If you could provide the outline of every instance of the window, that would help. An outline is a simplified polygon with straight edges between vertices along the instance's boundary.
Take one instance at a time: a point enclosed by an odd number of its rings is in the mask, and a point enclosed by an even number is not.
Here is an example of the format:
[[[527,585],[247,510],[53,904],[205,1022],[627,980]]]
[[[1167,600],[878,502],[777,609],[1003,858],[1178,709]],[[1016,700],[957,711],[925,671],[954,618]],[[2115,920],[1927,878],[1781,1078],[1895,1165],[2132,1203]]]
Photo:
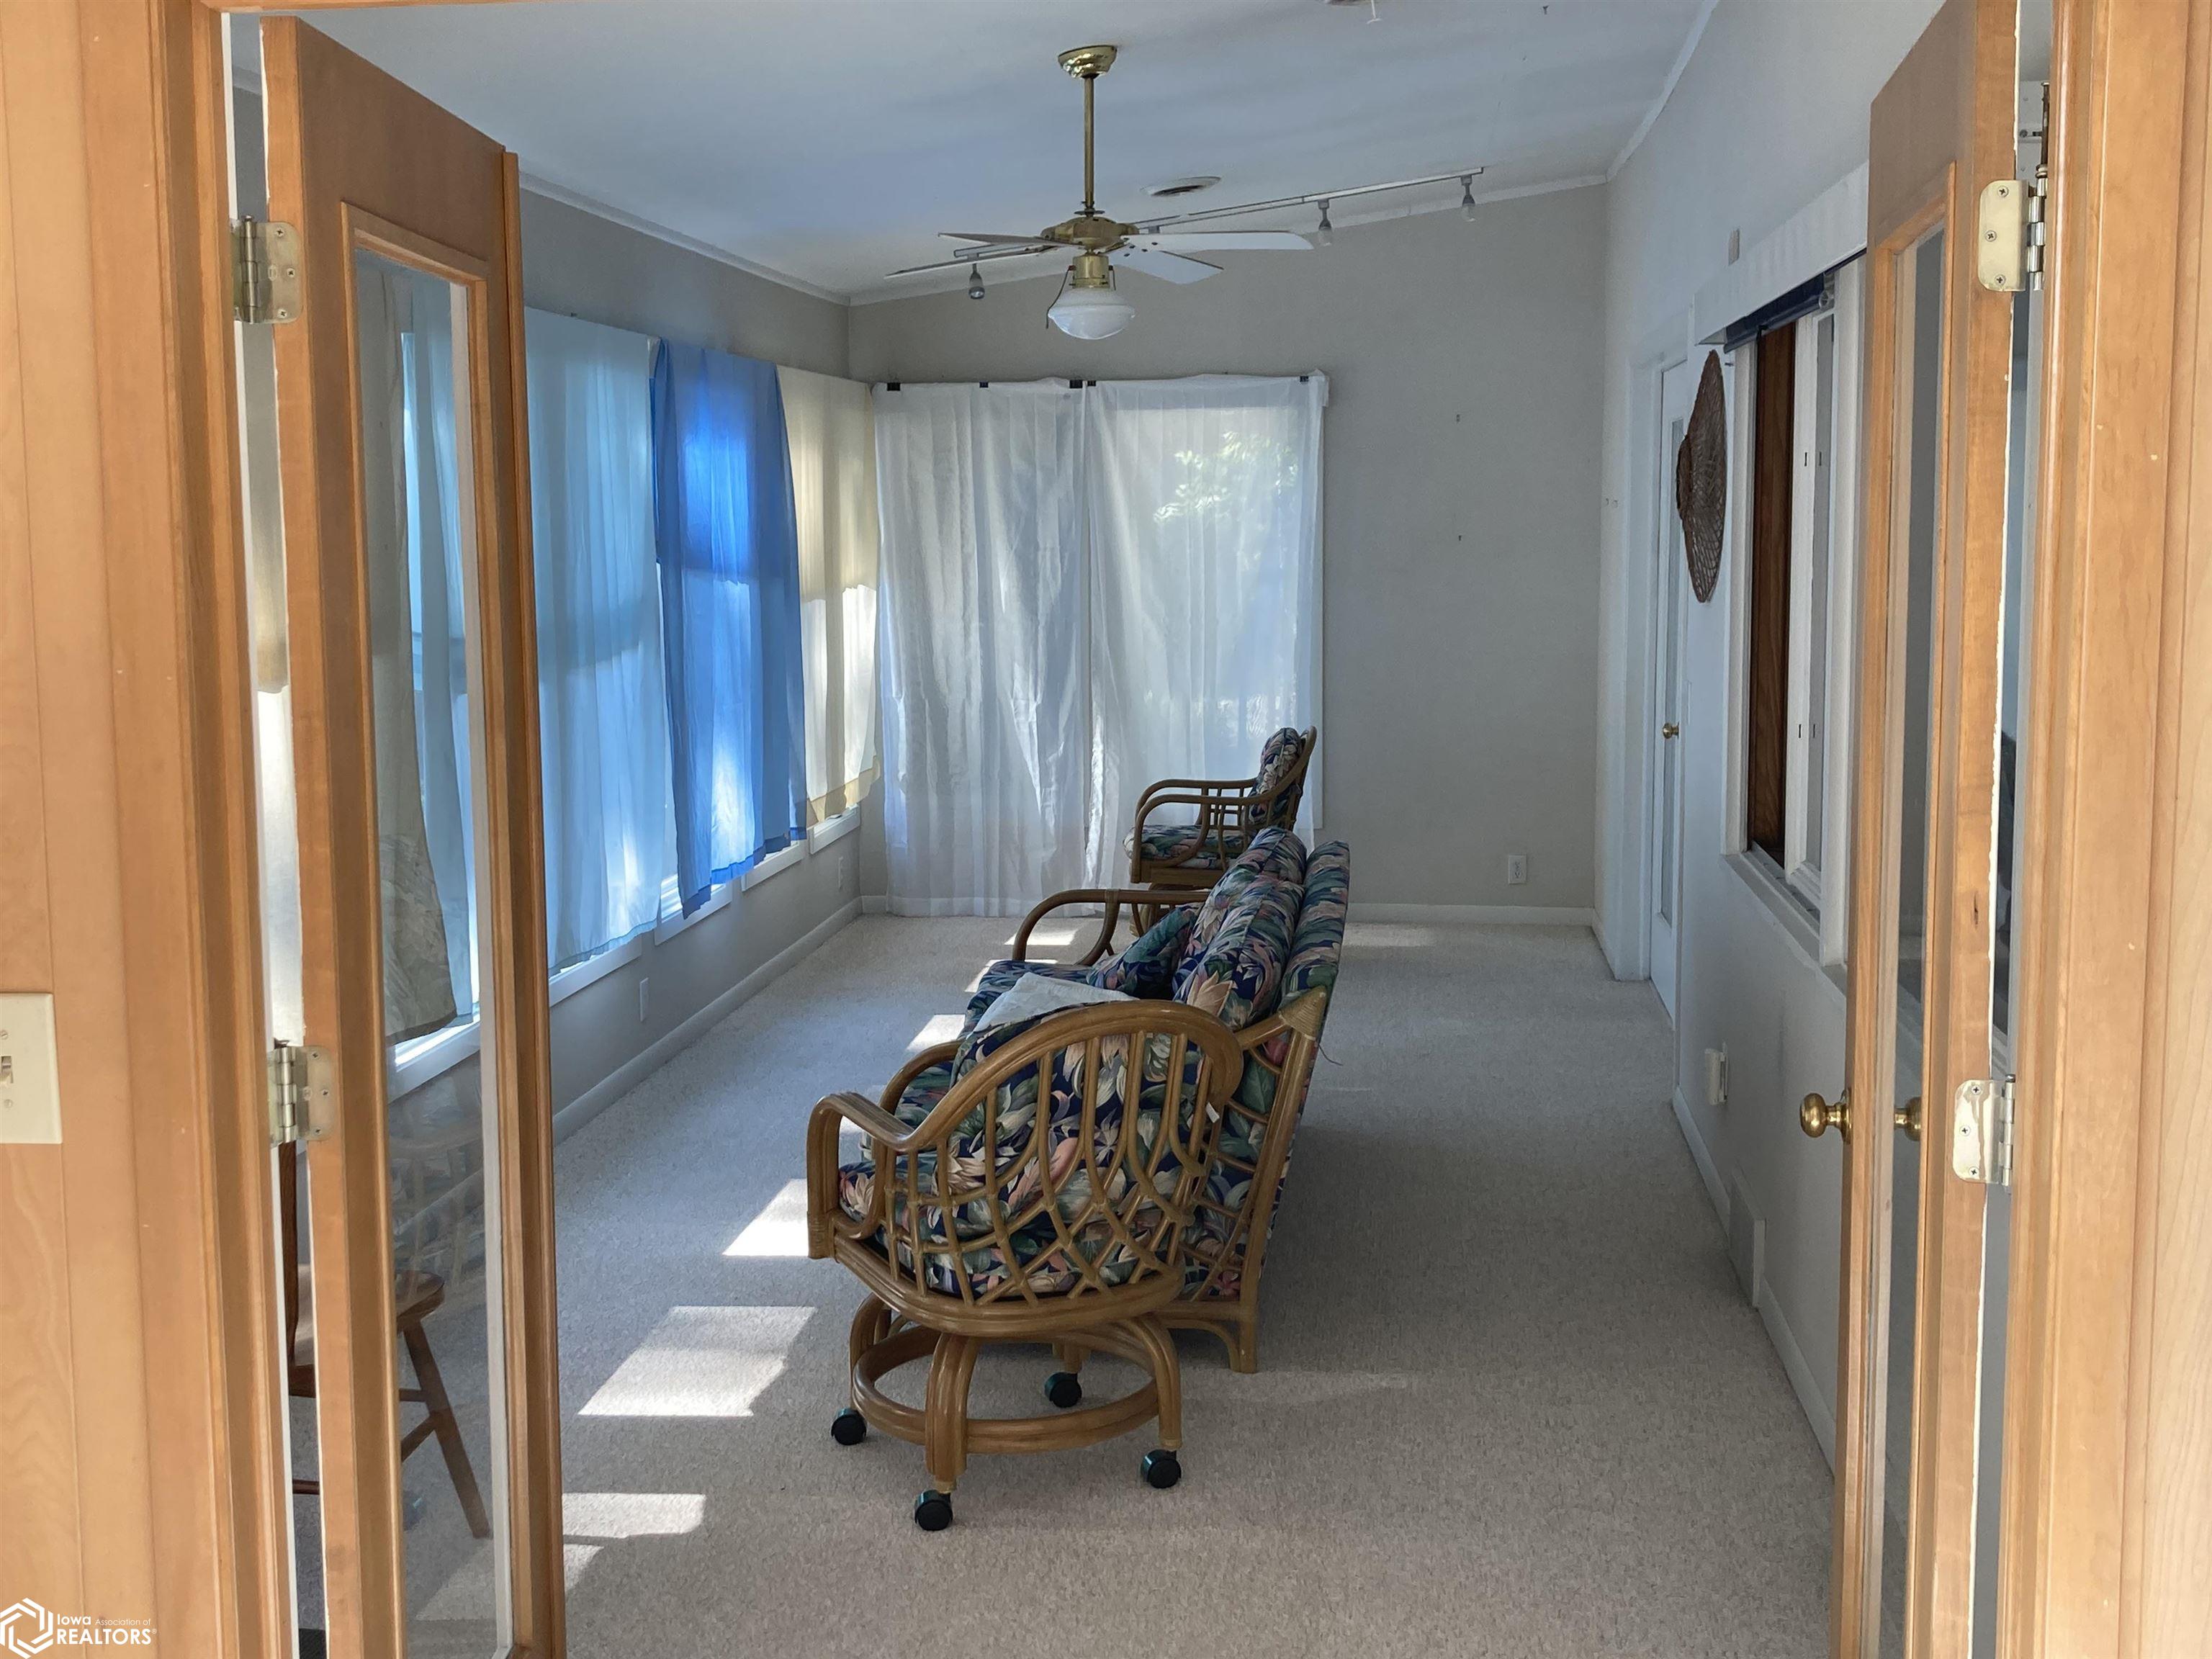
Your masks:
[[[1848,745],[1830,714],[1846,715],[1854,611],[1850,602],[1855,513],[1858,268],[1856,261],[1804,291],[1795,316],[1771,323],[1738,345],[1736,362],[1746,417],[1740,421],[1746,513],[1738,543],[1742,559],[1740,767],[1741,844],[1747,857],[1820,922],[1824,960],[1841,960],[1843,860],[1826,856],[1844,846]]]

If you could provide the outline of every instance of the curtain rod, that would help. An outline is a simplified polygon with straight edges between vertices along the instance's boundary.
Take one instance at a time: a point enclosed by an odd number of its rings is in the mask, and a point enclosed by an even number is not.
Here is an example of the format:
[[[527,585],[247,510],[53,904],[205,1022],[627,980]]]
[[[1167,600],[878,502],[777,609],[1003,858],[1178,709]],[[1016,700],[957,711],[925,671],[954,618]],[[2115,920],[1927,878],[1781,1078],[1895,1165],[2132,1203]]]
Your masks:
[[[1070,379],[1066,381],[1067,388],[1073,390],[1081,389],[1100,384],[1096,379],[1085,380]],[[881,390],[895,392],[902,390],[902,381],[893,380],[880,383]],[[1294,377],[1301,384],[1310,383],[1312,377],[1311,373],[1302,373]],[[993,383],[987,380],[980,380],[975,383],[979,389],[988,389]],[[958,382],[935,382],[928,384],[961,384]],[[1252,378],[1288,378],[1285,377],[1255,376]],[[1203,378],[1198,376],[1172,378]]]

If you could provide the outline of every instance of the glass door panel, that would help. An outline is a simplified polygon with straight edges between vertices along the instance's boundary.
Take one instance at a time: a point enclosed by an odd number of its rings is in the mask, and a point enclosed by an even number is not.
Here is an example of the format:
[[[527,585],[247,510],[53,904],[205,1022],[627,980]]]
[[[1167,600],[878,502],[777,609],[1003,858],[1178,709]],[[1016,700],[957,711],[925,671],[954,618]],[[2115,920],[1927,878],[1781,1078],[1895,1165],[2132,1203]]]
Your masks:
[[[352,270],[364,505],[391,1196],[390,1263],[400,1389],[399,1456],[409,1653],[416,1656],[489,1655],[505,1648],[502,1337],[495,1122],[486,1092],[479,951],[481,899],[473,803],[482,796],[481,665],[474,580],[477,547],[468,289],[367,248],[356,248]]]

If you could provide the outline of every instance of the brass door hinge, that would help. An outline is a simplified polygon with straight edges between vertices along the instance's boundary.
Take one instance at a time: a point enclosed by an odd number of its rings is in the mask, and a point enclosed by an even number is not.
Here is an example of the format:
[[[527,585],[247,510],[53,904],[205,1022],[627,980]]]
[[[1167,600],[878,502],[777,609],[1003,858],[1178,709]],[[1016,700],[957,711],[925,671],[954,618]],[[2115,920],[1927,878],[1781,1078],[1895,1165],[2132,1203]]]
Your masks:
[[[1980,197],[1977,222],[1978,277],[1984,287],[2001,293],[2016,293],[2041,285],[2046,234],[2045,216],[2048,187],[2044,168],[2039,167],[2033,180],[1999,179],[1986,185]]]
[[[234,222],[234,313],[238,321],[248,323],[283,323],[295,320],[300,313],[301,273],[297,231],[289,222],[257,221],[249,217]]]
[[[2014,1082],[2010,1077],[2003,1079],[1972,1079],[1959,1085],[1954,1099],[1951,1155],[1953,1171],[1961,1178],[2006,1188],[2011,1184],[2014,1133]]]
[[[266,1061],[270,1140],[272,1147],[320,1138],[327,1132],[333,1069],[328,1049],[279,1042],[272,1045]]]

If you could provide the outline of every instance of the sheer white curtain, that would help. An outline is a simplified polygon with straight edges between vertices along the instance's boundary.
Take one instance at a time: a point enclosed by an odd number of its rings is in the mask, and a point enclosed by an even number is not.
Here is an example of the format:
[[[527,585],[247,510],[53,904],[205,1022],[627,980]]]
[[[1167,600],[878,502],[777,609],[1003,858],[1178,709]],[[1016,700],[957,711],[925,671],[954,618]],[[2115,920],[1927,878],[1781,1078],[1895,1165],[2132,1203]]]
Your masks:
[[[876,672],[878,544],[877,471],[870,390],[865,384],[779,366],[798,538],[805,668],[805,763],[810,823],[819,823],[860,803],[875,777]]]
[[[1100,382],[1088,388],[1085,460],[1093,568],[1088,859],[1092,878],[1110,883],[1127,875],[1126,840],[1137,794],[1160,776],[1238,777],[1254,773],[1264,740],[1279,727],[1316,725],[1321,702],[1321,431],[1327,380],[1317,373],[1300,379],[1212,376],[1158,381]],[[1320,811],[1319,765],[1309,769],[1299,827],[1309,838]]]
[[[550,965],[568,966],[654,923],[672,856],[668,843],[668,740],[653,520],[649,337],[535,309],[526,313]]]
[[[1081,459],[1082,395],[1062,383],[915,386],[878,392],[875,410],[882,523],[883,745],[890,908],[903,915],[1018,914],[1046,892],[1081,883],[1087,810],[1089,642]]]

